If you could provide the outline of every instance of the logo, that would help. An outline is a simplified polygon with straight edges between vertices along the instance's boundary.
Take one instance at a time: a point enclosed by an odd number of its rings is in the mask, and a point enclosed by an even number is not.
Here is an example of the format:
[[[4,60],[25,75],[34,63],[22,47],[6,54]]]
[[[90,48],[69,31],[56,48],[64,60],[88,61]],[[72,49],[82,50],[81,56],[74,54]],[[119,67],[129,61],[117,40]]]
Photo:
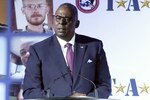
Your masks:
[[[148,8],[150,8],[150,1],[148,0],[114,0],[116,1],[112,0],[108,0],[108,2],[107,6],[108,4],[107,11],[114,11],[114,8],[119,8],[117,9],[121,8],[125,9],[127,11],[132,11],[130,10],[137,11],[141,11],[141,9]]]
[[[76,5],[79,10],[84,13],[92,13],[93,12],[98,8],[99,4],[99,0],[76,0]]]
[[[150,85],[148,85],[148,84],[144,82],[140,82],[139,79],[137,82],[135,78],[130,78],[129,81],[123,82],[123,79],[122,82],[117,82],[119,81],[115,78],[113,78],[111,84],[112,82],[112,91],[111,96],[124,96],[122,95],[127,96],[147,96],[145,95],[149,96],[149,93]],[[138,82],[139,84],[136,83]]]

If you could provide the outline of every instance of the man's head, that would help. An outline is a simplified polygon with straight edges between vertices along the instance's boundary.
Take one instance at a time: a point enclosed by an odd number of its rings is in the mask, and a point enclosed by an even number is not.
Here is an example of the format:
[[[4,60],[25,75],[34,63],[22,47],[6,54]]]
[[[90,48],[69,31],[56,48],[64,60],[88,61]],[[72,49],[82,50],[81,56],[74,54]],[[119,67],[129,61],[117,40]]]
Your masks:
[[[53,19],[53,27],[57,36],[62,39],[66,41],[69,41],[71,39],[75,32],[75,27],[76,29],[79,25],[78,15],[77,8],[73,5],[69,3],[65,3],[61,5],[60,5],[56,11]]]
[[[24,65],[26,66],[26,63],[30,54],[29,51],[30,46],[34,44],[34,42],[25,42],[27,43],[23,43],[20,47],[20,57],[23,64]]]
[[[44,21],[47,13],[48,13],[49,9],[47,4],[47,0],[22,0],[23,6],[21,10],[22,10],[23,14],[25,14],[25,16],[27,20],[27,21],[29,24],[37,26],[37,25],[41,25]]]

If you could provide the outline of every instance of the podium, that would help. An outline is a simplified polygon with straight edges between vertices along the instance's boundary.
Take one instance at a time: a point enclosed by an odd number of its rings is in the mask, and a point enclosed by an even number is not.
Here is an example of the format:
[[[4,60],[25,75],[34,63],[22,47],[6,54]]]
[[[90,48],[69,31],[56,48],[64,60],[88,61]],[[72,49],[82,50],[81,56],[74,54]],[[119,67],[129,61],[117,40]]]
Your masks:
[[[52,98],[40,99],[23,99],[26,100],[118,100],[116,99],[104,99],[100,98],[88,97],[50,97]]]

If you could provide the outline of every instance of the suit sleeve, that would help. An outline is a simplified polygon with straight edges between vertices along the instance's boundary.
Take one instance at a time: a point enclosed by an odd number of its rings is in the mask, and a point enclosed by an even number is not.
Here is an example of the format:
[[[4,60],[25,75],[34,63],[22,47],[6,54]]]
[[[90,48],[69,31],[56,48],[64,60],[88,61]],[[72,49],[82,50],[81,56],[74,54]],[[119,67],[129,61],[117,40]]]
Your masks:
[[[23,95],[25,99],[32,99],[41,98],[45,98],[46,96],[46,91],[44,89],[41,76],[42,76],[41,66],[40,66],[41,64],[38,56],[34,48],[31,45],[30,50],[30,54],[29,58],[27,62],[27,66],[26,67],[24,80],[23,87]]]
[[[111,77],[110,75],[108,66],[106,57],[105,52],[103,48],[103,46],[102,42],[100,42],[99,47],[97,59],[96,66],[96,79],[95,83],[97,88],[98,94],[99,97],[102,98],[108,98],[111,92]],[[89,96],[93,96],[93,97],[95,96],[95,92],[91,92],[87,95]]]

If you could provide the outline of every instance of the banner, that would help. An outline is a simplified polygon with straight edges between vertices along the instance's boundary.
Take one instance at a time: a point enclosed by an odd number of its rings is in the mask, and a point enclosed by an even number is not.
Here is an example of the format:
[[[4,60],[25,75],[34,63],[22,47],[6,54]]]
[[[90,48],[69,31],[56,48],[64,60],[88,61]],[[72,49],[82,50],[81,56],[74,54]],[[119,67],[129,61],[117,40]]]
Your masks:
[[[110,98],[125,100],[133,99],[146,100],[150,97],[150,81],[149,77],[150,65],[149,58],[150,60],[150,38],[149,40],[150,34],[150,22],[149,18],[150,14],[149,11],[150,1],[146,0],[60,0],[53,0],[54,8],[54,12],[59,5],[66,2],[74,4],[78,8],[80,24],[79,28],[76,31],[76,33],[86,35],[97,38],[103,41],[104,49],[105,49],[108,62],[112,79],[112,92]]]
[[[132,100],[136,99],[137,100],[148,100],[150,97],[150,78],[149,80],[150,72],[150,41],[150,18],[149,20],[150,14],[150,0],[52,0],[53,4],[53,14],[54,14],[59,5],[63,3],[71,3],[76,6],[78,10],[80,23],[79,28],[76,29],[76,33],[85,35],[99,39],[103,41],[104,50],[105,50],[108,62],[111,75],[112,88],[112,92],[109,98],[111,99]],[[13,40],[15,36],[13,37],[11,29],[11,25],[19,29],[25,29],[27,24],[26,18],[23,14],[21,10],[22,4],[21,0],[8,0],[7,8],[11,8],[11,3],[14,2],[15,8],[15,16],[11,16],[16,18],[16,26],[12,24],[14,24],[9,15],[14,15],[13,9],[7,9],[8,15],[7,21],[4,19],[3,23],[7,22],[8,25],[8,30],[0,33],[0,63],[1,61],[0,74],[1,76],[6,75],[5,78],[0,79],[0,89],[2,89],[0,93],[0,100],[5,100],[9,98],[9,93],[7,93],[9,90],[9,86],[11,82],[11,78],[9,76],[9,69],[11,65],[9,67],[9,60],[10,55],[9,55],[11,47],[13,42],[10,40]],[[47,28],[49,21],[47,17],[44,23],[46,28]],[[6,17],[6,8],[3,12]],[[16,47],[21,45],[18,44]],[[11,12],[13,14],[8,14]]]

